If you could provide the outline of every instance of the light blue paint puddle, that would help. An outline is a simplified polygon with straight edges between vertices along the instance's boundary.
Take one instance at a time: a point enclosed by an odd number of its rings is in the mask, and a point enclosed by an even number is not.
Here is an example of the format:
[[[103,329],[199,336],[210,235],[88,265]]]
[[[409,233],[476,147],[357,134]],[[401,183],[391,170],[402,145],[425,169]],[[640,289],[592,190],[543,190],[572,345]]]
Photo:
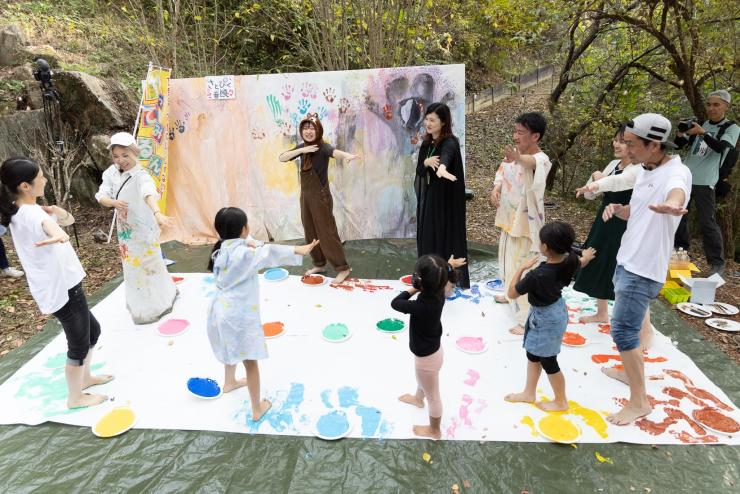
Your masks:
[[[347,433],[350,426],[345,413],[341,411],[333,411],[319,418],[316,426],[319,436],[326,439],[336,439],[341,437]]]
[[[485,285],[489,290],[496,291],[503,291],[504,284],[503,280],[499,279],[494,279],[486,281]]]
[[[382,416],[381,412],[376,407],[357,406],[355,410],[356,414],[362,418],[362,437],[373,437],[380,424]]]
[[[187,389],[193,394],[200,398],[205,398],[210,399],[218,397],[221,393],[221,388],[215,380],[208,378],[204,378],[192,377],[187,382]]]
[[[66,365],[66,353],[61,353],[49,359],[45,365],[48,370],[30,373],[20,378],[19,387],[15,397],[31,401],[44,417],[50,417],[74,413],[85,408],[68,409],[66,405],[68,390],[63,366],[48,369],[50,362],[56,361],[61,355]],[[91,371],[95,372],[102,368],[106,363],[98,363],[91,366]]]
[[[265,271],[263,275],[266,281],[281,281],[288,278],[289,274],[288,271],[282,268],[272,268]]]
[[[250,432],[255,433],[259,430],[261,425],[266,422],[277,432],[281,432],[289,428],[295,431],[294,421],[304,419],[296,417],[300,406],[304,400],[304,394],[305,386],[301,383],[292,383],[289,392],[284,400],[276,399],[271,399],[273,405],[271,409],[267,411],[259,421],[255,422],[251,420],[252,416],[251,405],[249,400],[245,400],[242,405],[241,409],[237,412],[237,416],[246,415],[244,422]]]
[[[51,357],[45,362],[44,367],[51,369],[55,369],[66,366],[67,354],[63,352]]]
[[[324,405],[328,408],[332,408],[332,404],[329,400],[330,392],[331,394],[331,389],[327,389],[321,392],[321,399]]]
[[[358,405],[358,393],[357,389],[348,386],[344,386],[338,390],[339,403],[341,407],[349,407],[353,406]]]

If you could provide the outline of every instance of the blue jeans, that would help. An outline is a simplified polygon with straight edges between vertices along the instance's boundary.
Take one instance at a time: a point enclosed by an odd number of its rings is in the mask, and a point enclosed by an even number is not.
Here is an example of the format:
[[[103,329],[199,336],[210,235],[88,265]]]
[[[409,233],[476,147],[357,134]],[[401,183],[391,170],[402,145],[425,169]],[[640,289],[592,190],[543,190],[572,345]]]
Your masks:
[[[618,264],[613,277],[613,281],[615,293],[615,301],[611,321],[611,335],[619,351],[623,352],[632,350],[640,346],[639,334],[643,320],[651,300],[657,297],[663,284],[659,282],[637,275],[628,271],[622,266]]]

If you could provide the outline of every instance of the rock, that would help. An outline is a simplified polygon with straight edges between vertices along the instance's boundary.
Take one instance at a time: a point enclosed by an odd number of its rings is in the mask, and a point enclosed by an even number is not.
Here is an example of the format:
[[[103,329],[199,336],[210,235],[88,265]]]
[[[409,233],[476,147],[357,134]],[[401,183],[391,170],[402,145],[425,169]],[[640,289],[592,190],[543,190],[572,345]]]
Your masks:
[[[28,147],[35,147],[34,144],[39,138],[45,136],[45,132],[44,115],[42,110],[36,110],[32,111],[18,112],[5,116],[0,116],[0,157],[7,157],[21,155],[29,155]]]
[[[132,93],[127,88],[117,81],[98,78],[84,73],[72,71],[60,71],[55,74],[53,81],[60,96],[61,107],[64,120],[77,129],[83,132],[98,130],[108,131],[112,129],[132,129],[136,115],[137,103]]]
[[[15,25],[8,25],[0,28],[0,66],[10,66],[17,65],[19,54],[24,47],[29,44],[24,31],[19,27]]]
[[[111,160],[110,154],[107,148],[110,141],[109,135],[97,134],[88,138],[87,143],[88,149],[95,162],[95,165],[100,172],[102,172],[110,166]]]
[[[94,196],[102,180],[101,173],[92,167],[81,166],[73,178],[71,185],[72,192],[70,198],[79,203],[85,205],[98,205]]]
[[[59,55],[53,47],[49,45],[39,45],[37,46],[28,46],[22,47],[17,56],[17,60],[19,63],[28,62],[34,62],[38,58],[42,58],[46,60],[52,68],[59,68]]]

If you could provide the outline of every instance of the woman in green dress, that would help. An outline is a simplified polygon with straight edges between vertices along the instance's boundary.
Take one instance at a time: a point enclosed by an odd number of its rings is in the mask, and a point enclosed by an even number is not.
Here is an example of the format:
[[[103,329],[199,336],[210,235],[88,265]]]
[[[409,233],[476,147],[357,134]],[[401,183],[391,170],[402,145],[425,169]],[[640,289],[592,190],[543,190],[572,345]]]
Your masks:
[[[627,152],[627,147],[623,139],[624,131],[623,127],[618,130],[613,139],[614,160],[610,162],[604,170],[594,172],[585,187],[577,189],[577,196],[583,195],[588,199],[596,199],[596,192],[604,192],[602,202],[583,248],[593,247],[597,253],[596,257],[580,271],[576,278],[574,289],[597,299],[597,310],[596,314],[579,318],[582,323],[609,323],[608,308],[608,300],[614,300],[614,290],[612,279],[616,266],[616,258],[620,245],[622,236],[626,229],[627,222],[618,218],[605,223],[602,218],[603,209],[610,203],[629,204],[632,192],[632,183],[629,183],[629,172],[622,176],[626,169],[639,165],[631,165]],[[626,186],[628,190],[619,190]]]

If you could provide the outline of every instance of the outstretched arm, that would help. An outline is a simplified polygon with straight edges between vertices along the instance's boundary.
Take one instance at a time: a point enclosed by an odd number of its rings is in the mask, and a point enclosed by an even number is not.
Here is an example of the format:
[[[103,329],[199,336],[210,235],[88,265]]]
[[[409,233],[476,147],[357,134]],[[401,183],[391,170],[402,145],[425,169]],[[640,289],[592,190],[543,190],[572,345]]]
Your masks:
[[[658,204],[649,205],[649,209],[660,214],[667,214],[676,216],[680,216],[685,214],[689,211],[684,208],[685,194],[684,190],[680,188],[675,188],[670,190],[665,202]]]
[[[315,152],[319,149],[318,145],[312,145],[310,146],[306,146],[286,151],[280,154],[278,158],[280,162],[286,162],[290,161],[294,159],[301,154]]]
[[[340,159],[345,160],[349,162],[358,159],[363,159],[359,154],[353,154],[337,149],[333,151],[332,157],[336,159]]]

